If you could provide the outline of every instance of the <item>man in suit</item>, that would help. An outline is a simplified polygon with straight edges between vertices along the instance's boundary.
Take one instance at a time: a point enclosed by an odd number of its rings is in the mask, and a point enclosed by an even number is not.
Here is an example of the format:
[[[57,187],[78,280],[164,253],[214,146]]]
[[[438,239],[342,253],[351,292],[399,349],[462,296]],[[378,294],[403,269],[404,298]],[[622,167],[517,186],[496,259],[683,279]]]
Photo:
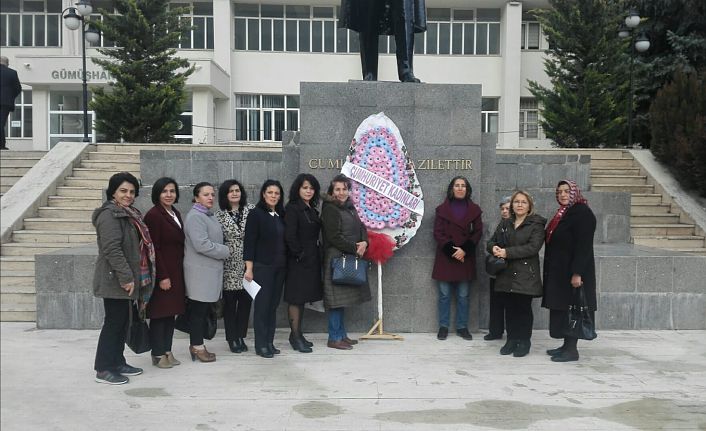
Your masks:
[[[363,80],[370,81],[377,81],[378,57],[378,35],[394,35],[395,39],[398,74],[400,82],[421,82],[415,76],[413,70],[414,34],[426,32],[426,21],[425,0],[341,0],[341,14],[339,18],[339,27],[353,30],[359,32],[361,61]]]
[[[18,95],[21,94],[22,88],[16,71],[8,67],[9,63],[8,58],[4,56],[0,56],[0,119],[2,123],[2,130],[0,150],[8,150],[5,139],[6,133],[6,126],[9,114],[15,110],[15,100]]]

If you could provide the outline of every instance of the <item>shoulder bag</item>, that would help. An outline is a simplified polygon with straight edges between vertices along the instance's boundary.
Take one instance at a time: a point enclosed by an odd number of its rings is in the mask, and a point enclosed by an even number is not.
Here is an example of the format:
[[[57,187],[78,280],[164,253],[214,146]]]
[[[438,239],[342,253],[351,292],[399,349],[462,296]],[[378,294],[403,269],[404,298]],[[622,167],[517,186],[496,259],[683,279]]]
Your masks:
[[[368,261],[351,254],[344,253],[340,256],[332,258],[330,263],[331,269],[331,279],[334,284],[342,285],[359,286],[367,284],[367,270],[370,264]]]
[[[577,288],[573,288],[573,303],[569,307],[563,331],[566,337],[587,340],[594,340],[597,336],[593,320],[586,302],[583,286]]]

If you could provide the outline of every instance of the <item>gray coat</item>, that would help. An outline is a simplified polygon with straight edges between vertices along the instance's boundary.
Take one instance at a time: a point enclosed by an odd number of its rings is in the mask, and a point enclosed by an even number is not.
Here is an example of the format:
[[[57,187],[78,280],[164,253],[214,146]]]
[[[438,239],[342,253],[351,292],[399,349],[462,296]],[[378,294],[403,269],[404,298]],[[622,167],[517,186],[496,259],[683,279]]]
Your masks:
[[[138,283],[140,271],[140,235],[132,224],[127,213],[111,201],[107,201],[100,207],[95,209],[92,215],[92,222],[96,229],[98,250],[98,256],[96,261],[93,282],[94,295],[101,298],[120,299],[129,299],[128,293],[120,286],[133,282]],[[131,299],[138,299],[139,289],[135,288]]]
[[[223,284],[223,272],[224,260],[230,256],[229,247],[224,242],[221,225],[210,211],[205,214],[192,208],[186,216],[184,226],[185,239],[184,272],[186,288],[186,295],[191,299],[202,302],[215,302],[220,298]]]
[[[494,286],[496,292],[516,293],[536,297],[541,297],[543,292],[539,258],[538,254],[544,243],[544,226],[547,220],[538,214],[528,215],[517,229],[514,228],[514,217],[500,222],[494,234],[487,244],[487,251],[492,254],[492,248],[495,244],[506,249],[508,267],[497,275]]]
[[[367,230],[360,220],[355,209],[349,200],[344,204],[340,204],[325,194],[321,217],[325,250],[324,267],[324,304],[327,309],[350,306],[369,301],[371,297],[369,283],[361,286],[351,286],[332,284],[330,262],[333,257],[339,256],[343,253],[356,254],[356,242],[367,241]]]

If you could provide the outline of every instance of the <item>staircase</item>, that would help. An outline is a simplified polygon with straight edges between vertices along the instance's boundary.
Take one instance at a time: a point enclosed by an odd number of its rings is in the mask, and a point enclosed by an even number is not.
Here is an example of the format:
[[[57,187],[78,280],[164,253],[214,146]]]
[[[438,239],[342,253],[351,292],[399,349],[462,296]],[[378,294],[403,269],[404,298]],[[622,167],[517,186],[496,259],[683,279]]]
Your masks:
[[[94,209],[102,204],[105,199],[104,193],[109,177],[118,171],[128,171],[139,177],[140,168],[139,147],[123,145],[97,145],[87,156],[57,190],[57,194],[48,198],[47,206],[39,208],[37,216],[24,219],[24,228],[13,232],[12,242],[2,244],[0,254],[0,321],[36,321],[36,307],[34,277],[34,255],[87,243],[95,243],[95,231],[91,222],[91,216]],[[5,154],[2,153],[2,170],[5,171]],[[18,160],[11,157],[7,162]]]
[[[591,150],[591,191],[617,191],[630,192],[632,197],[631,210],[631,235],[635,244],[706,256],[706,242],[704,236],[698,233],[696,227],[676,204],[671,203],[670,197],[657,192],[655,185],[650,183],[642,168],[627,150]]]
[[[46,154],[46,151],[0,151],[0,196],[8,191],[10,187],[14,184]]]

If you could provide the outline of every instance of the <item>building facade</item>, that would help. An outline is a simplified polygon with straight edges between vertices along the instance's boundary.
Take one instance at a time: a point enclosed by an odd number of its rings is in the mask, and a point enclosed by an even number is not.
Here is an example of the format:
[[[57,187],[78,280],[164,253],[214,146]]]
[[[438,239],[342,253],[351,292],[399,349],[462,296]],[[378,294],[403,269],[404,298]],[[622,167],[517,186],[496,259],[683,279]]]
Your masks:
[[[187,82],[188,99],[181,119],[182,127],[177,138],[187,143],[274,142],[281,140],[282,131],[299,129],[299,83],[303,81],[335,82],[360,79],[360,60],[357,33],[337,28],[338,0],[212,0],[172,2],[175,6],[188,7],[191,12],[183,17],[192,23],[194,29],[180,41],[178,55],[189,59],[197,69]],[[498,148],[509,148],[550,146],[541,131],[537,102],[527,90],[527,80],[533,80],[549,86],[543,67],[545,41],[539,24],[530,11],[548,7],[548,1],[462,0],[427,0],[428,30],[415,38],[415,74],[425,83],[482,84],[482,131],[498,132]],[[8,143],[12,149],[46,150],[62,140],[80,140],[83,136],[81,32],[68,30],[62,22],[62,12],[76,0],[3,0],[0,4],[0,48],[20,77],[24,88],[8,124]],[[394,39],[383,35],[380,39],[379,80],[397,81]],[[101,39],[96,45],[87,44],[87,76],[90,87],[107,85],[111,77],[90,59],[99,55],[97,46],[111,47],[110,41]],[[92,0],[94,13],[89,19],[101,19],[98,9],[113,10],[112,0]],[[101,137],[91,130],[90,137],[93,142],[101,142]]]

